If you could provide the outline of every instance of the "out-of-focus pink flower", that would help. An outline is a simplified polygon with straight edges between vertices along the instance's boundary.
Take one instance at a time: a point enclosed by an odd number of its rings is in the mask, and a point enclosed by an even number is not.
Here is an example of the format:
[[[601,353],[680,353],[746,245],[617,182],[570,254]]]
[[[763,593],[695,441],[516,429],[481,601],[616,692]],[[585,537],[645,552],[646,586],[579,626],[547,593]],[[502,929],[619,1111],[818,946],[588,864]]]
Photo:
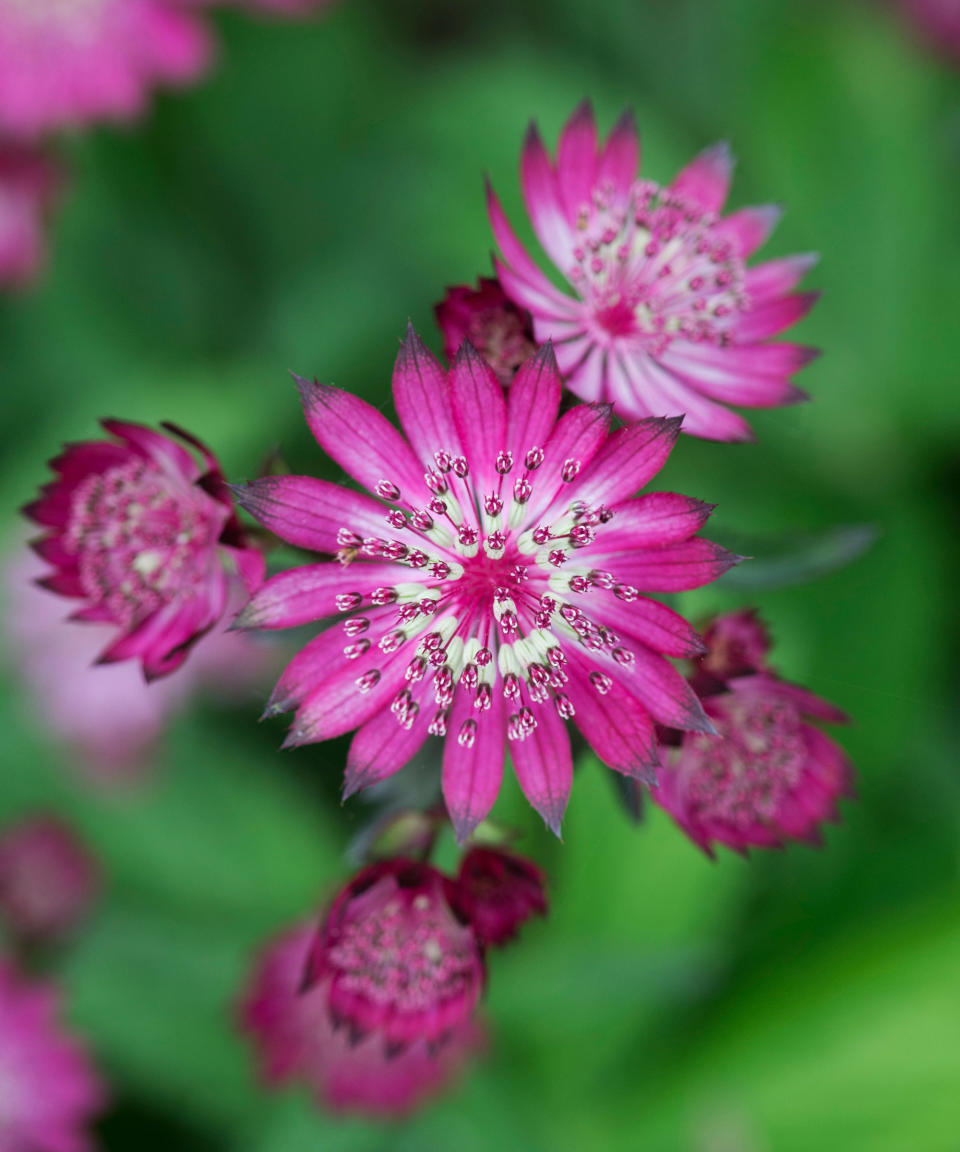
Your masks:
[[[0,963],[0,1144],[3,1152],[86,1152],[93,1147],[88,1134],[90,1120],[104,1103],[104,1092],[85,1050],[63,1031],[58,1019],[58,995],[53,987],[24,983],[7,964]]]
[[[8,142],[0,142],[0,288],[27,286],[35,279],[46,260],[46,225],[60,181],[59,171],[52,158],[37,149]]]
[[[554,165],[534,124],[529,128],[521,169],[526,208],[543,249],[568,282],[570,290],[557,289],[531,259],[515,235],[492,189],[488,189],[489,214],[502,259],[494,259],[499,280],[509,297],[532,314],[537,342],[551,340],[568,387],[584,400],[610,402],[623,420],[684,414],[684,432],[715,440],[749,439],[748,423],[725,405],[772,408],[804,398],[789,377],[811,359],[813,350],[794,344],[769,342],[808,313],[817,295],[792,291],[816,260],[808,255],[790,257],[747,268],[746,263],[773,230],[781,212],[773,206],[746,208],[721,218],[734,163],[725,144],[701,152],[667,187],[637,178],[639,143],[631,116],[620,119],[604,146],[600,143],[591,107],[583,103],[563,129]]]
[[[336,899],[318,932],[306,924],[281,937],[264,953],[244,1000],[241,1022],[256,1040],[263,1074],[268,1083],[305,1082],[328,1108],[380,1114],[403,1114],[445,1086],[481,1040],[473,1014],[484,982],[482,950],[469,925],[459,919],[451,906],[451,881],[428,865],[402,860],[379,863],[361,872]]]
[[[559,416],[561,381],[548,346],[520,368],[505,397],[497,377],[468,343],[446,372],[410,330],[396,362],[392,389],[406,439],[374,408],[347,392],[298,379],[308,423],[321,447],[378,499],[306,476],[266,477],[237,492],[239,502],[280,538],[331,558],[275,576],[254,597],[238,622],[250,627],[285,628],[342,614],[344,621],[321,632],[286,668],[267,707],[270,714],[298,709],[286,746],[320,741],[358,729],[348,754],[346,794],[392,775],[412,758],[431,734],[444,738],[442,779],[445,802],[461,841],[486,817],[499,791],[507,747],[524,793],[554,831],[558,832],[573,778],[566,719],[573,718],[602,761],[626,775],[651,780],[657,761],[654,721],[692,731],[710,727],[696,696],[665,656],[690,656],[703,650],[695,633],[682,618],[646,594],[697,588],[724,572],[737,558],[697,536],[712,508],[669,492],[633,496],[659,472],[676,440],[680,419],[650,419],[610,433],[608,406],[581,405]]]
[[[533,915],[547,915],[546,883],[542,871],[529,859],[489,847],[474,847],[462,860],[455,890],[455,899],[458,910],[470,922],[477,937],[485,945],[499,946],[516,936],[520,927]]]
[[[781,680],[766,669],[765,650],[755,648],[753,668],[728,664],[728,678],[717,677],[723,661],[711,668],[709,654],[693,679],[703,696],[705,709],[717,734],[686,733],[665,757],[657,787],[652,790],[653,799],[668,811],[692,840],[711,855],[717,842],[742,852],[751,847],[777,847],[790,838],[819,843],[819,824],[837,818],[837,801],[851,790],[852,770],[844,752],[810,721],[842,723],[847,719],[840,710],[800,687]],[[723,637],[738,632],[747,619],[744,613],[720,618],[704,633]]]
[[[61,936],[77,925],[88,912],[99,891],[101,878],[99,868],[87,849],[71,828],[56,817],[37,815],[12,824],[0,832],[0,918],[14,938],[30,941],[47,940]]]
[[[209,61],[211,45],[205,26],[175,0],[0,0],[0,135],[28,139],[60,129],[83,127],[100,120],[131,120],[142,113],[152,88],[161,84],[185,84],[197,78]]]
[[[147,685],[139,667],[130,662],[96,666],[95,659],[111,639],[114,629],[107,624],[79,623],[68,618],[69,607],[63,599],[34,583],[46,570],[41,561],[25,547],[4,565],[5,603],[4,622],[18,675],[28,690],[33,708],[43,728],[78,754],[71,762],[92,779],[111,784],[132,777],[145,766],[169,718],[196,693],[234,697],[252,692],[266,674],[267,652],[242,633],[224,631],[230,612],[223,623],[196,645],[192,658],[173,675]],[[236,609],[244,598],[237,586],[232,597]]]
[[[703,641],[707,651],[697,660],[700,671],[723,681],[748,673],[766,671],[768,667],[767,657],[770,647],[770,639],[767,631],[754,609],[725,614],[715,618],[704,628]]]
[[[444,353],[448,361],[452,361],[463,342],[467,339],[492,368],[503,385],[508,385],[519,368],[536,350],[530,316],[508,299],[498,281],[493,278],[480,278],[477,290],[465,285],[449,288],[443,300],[435,308],[436,319],[444,339]]]
[[[960,60],[960,0],[897,0],[900,8],[913,30],[929,48],[950,60],[955,66]]]
[[[182,664],[194,644],[224,619],[232,571],[253,591],[264,575],[263,555],[249,544],[237,518],[216,459],[203,444],[172,426],[165,426],[172,435],[163,435],[144,426],[110,420],[102,425],[117,439],[69,445],[50,465],[58,475],[24,511],[48,532],[32,546],[55,571],[39,582],[50,591],[85,602],[72,619],[113,626],[114,641],[98,656],[103,664],[138,658],[148,680],[168,675]]]

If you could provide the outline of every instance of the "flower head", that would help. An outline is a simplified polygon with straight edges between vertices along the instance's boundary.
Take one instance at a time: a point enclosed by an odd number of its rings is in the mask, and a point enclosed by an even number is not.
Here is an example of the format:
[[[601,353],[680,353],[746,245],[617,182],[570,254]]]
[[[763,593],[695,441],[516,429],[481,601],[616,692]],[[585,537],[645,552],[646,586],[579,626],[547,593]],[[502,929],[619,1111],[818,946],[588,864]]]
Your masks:
[[[709,854],[717,842],[742,852],[751,847],[777,847],[787,838],[819,842],[819,824],[836,818],[837,800],[851,790],[852,770],[842,750],[809,721],[841,723],[847,719],[840,710],[800,687],[781,680],[765,667],[769,639],[753,647],[751,657],[743,658],[742,651],[725,646],[730,637],[741,638],[748,626],[753,644],[763,628],[753,614],[743,613],[718,618],[704,633],[721,641],[717,660],[709,651],[693,678],[704,698],[704,707],[716,730],[715,734],[685,733],[664,763],[652,798],[673,816],[685,833]],[[733,660],[723,654],[737,650]]]
[[[331,557],[270,579],[238,621],[250,627],[286,627],[340,616],[293,659],[275,689],[267,713],[297,710],[287,745],[315,742],[358,729],[348,755],[346,793],[391,775],[414,756],[430,734],[445,738],[442,777],[446,804],[461,840],[487,815],[497,795],[508,745],[521,787],[551,828],[558,832],[573,774],[566,719],[573,718],[602,761],[622,772],[650,780],[657,761],[653,721],[691,729],[710,728],[695,694],[666,658],[700,652],[699,640],[684,620],[646,594],[696,588],[721,574],[736,558],[696,536],[711,507],[671,493],[634,496],[662,467],[678,434],[679,419],[653,419],[610,433],[608,407],[583,404],[558,417],[561,383],[551,350],[547,346],[520,369],[506,396],[493,373],[468,343],[446,373],[411,330],[396,362],[393,393],[406,440],[379,411],[348,393],[299,379],[308,424],[323,449],[379,500],[304,476],[268,477],[237,492],[240,503],[281,538]]]
[[[192,645],[220,621],[225,611],[232,572],[237,572],[251,590],[259,584],[264,572],[263,556],[249,545],[231,504],[217,461],[203,444],[168,425],[169,436],[142,426],[110,420],[103,425],[116,439],[70,445],[51,465],[57,476],[24,512],[48,531],[33,547],[55,570],[39,582],[50,591],[85,602],[72,618],[113,626],[115,639],[99,656],[104,664],[138,657],[149,680],[167,674],[181,665]],[[184,444],[199,454],[201,464]]]
[[[0,144],[0,288],[26,286],[34,280],[44,263],[46,256],[46,219],[52,208],[60,178],[58,168],[47,155],[35,149],[7,142]]]
[[[32,138],[58,129],[79,127],[101,120],[128,120],[140,115],[153,85],[190,82],[203,70],[210,56],[210,44],[203,25],[175,0],[0,0],[0,134],[17,138]]]
[[[814,260],[802,255],[747,268],[747,261],[768,237],[780,214],[775,207],[746,208],[721,219],[734,164],[724,145],[705,150],[666,187],[637,177],[639,144],[631,116],[622,117],[604,146],[599,142],[591,107],[585,103],[575,112],[561,135],[556,163],[552,163],[535,125],[530,128],[521,161],[526,207],[541,245],[570,287],[559,291],[534,263],[513,232],[494,193],[488,189],[489,216],[503,258],[494,260],[499,280],[509,297],[532,314],[537,341],[552,340],[568,387],[586,401],[609,401],[623,420],[684,413],[684,432],[711,439],[734,440],[749,438],[749,425],[724,405],[771,408],[803,398],[788,377],[811,359],[811,350],[792,344],[768,342],[807,313],[817,297],[792,291]]]
[[[545,915],[547,911],[545,878],[541,870],[528,859],[495,848],[473,847],[462,860],[456,887],[456,906],[471,924],[478,939],[485,945],[501,945],[514,937],[521,926],[533,915]]]
[[[492,278],[480,278],[477,289],[464,285],[449,288],[443,300],[435,308],[437,322],[444,339],[444,353],[448,361],[452,361],[463,342],[467,339],[492,368],[502,384],[508,385],[519,368],[536,350],[530,315],[508,299],[498,281]]]
[[[52,988],[23,983],[7,964],[0,965],[0,1142],[4,1152],[86,1152],[93,1147],[86,1131],[90,1120],[103,1104],[103,1090],[85,1052],[75,1041],[64,1034],[58,1022],[58,996]]]
[[[28,940],[40,940],[58,937],[73,928],[87,913],[99,890],[100,884],[99,868],[87,849],[70,827],[55,817],[38,815],[20,821],[0,831],[0,917],[15,937]]]
[[[377,863],[359,873],[334,901],[318,932],[304,925],[271,945],[255,974],[242,1008],[243,1025],[256,1037],[268,1083],[303,1080],[333,1109],[395,1114],[405,1112],[445,1084],[480,1038],[473,1016],[484,983],[483,951],[469,924],[456,916],[452,899],[454,882],[428,865],[399,859]]]

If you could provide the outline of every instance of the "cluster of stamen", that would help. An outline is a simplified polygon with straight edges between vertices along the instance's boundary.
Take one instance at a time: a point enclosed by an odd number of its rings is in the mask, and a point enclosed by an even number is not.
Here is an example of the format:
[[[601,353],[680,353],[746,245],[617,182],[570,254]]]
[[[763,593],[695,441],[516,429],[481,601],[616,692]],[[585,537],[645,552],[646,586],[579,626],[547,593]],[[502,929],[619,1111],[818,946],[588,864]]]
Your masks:
[[[794,705],[760,696],[732,693],[712,700],[711,718],[718,735],[689,734],[685,737],[683,755],[686,794],[693,813],[704,818],[721,820],[744,831],[758,822],[772,823],[790,794],[801,784],[808,756],[804,740],[802,719]]]
[[[478,978],[477,952],[469,931],[458,924],[438,895],[419,893],[407,900],[404,895],[394,896],[379,908],[372,909],[362,916],[347,922],[326,955],[330,966],[337,971],[337,990],[363,997],[369,1004],[392,1008],[401,1013],[426,1012],[440,1002],[468,994]]]
[[[155,465],[143,460],[135,460],[86,477],[74,493],[69,521],[62,546],[77,557],[81,582],[87,596],[109,608],[114,621],[124,626],[138,622],[174,599],[191,595],[207,578],[213,551],[222,526],[223,512],[218,504],[199,489],[172,490],[169,478]]]
[[[334,598],[338,612],[353,613],[342,625],[346,643],[342,651],[349,660],[369,655],[376,645],[386,660],[406,645],[415,646],[405,670],[405,685],[394,696],[390,709],[400,725],[409,729],[420,713],[421,681],[431,677],[435,709],[428,728],[433,735],[446,736],[450,710],[457,691],[472,696],[473,715],[461,723],[455,735],[460,744],[469,748],[498,691],[508,706],[507,734],[510,740],[524,740],[537,729],[537,708],[550,705],[563,719],[574,716],[575,705],[564,689],[568,682],[566,644],[606,653],[621,666],[630,666],[635,656],[619,634],[598,622],[571,600],[601,593],[628,603],[639,596],[637,589],[617,581],[610,573],[585,567],[578,562],[578,551],[591,543],[615,514],[604,506],[592,508],[578,500],[556,501],[566,511],[545,522],[532,522],[527,510],[546,458],[542,448],[533,445],[518,464],[510,451],[500,451],[494,462],[496,488],[479,492],[464,457],[438,450],[424,477],[433,496],[427,508],[403,507],[402,492],[393,481],[380,481],[375,494],[394,505],[385,514],[385,524],[398,534],[392,537],[363,537],[344,527],[339,533],[340,559],[345,565],[357,557],[388,559],[412,570],[410,580],[367,592],[343,591]],[[581,462],[571,457],[559,465],[561,489],[578,478]],[[385,630],[379,631],[363,609],[396,606]],[[381,681],[382,669],[376,666],[356,678],[357,690],[368,693]],[[613,687],[611,677],[596,669],[589,677],[594,690],[603,695]]]
[[[573,250],[574,263],[567,271],[572,283],[590,304],[593,319],[605,337],[637,340],[652,355],[661,355],[675,338],[722,345],[729,342],[731,326],[738,313],[749,305],[744,291],[744,262],[732,244],[712,231],[717,219],[684,196],[649,181],[636,181],[626,199],[617,196],[611,184],[595,187],[590,204],[583,204],[577,219],[578,237]]]

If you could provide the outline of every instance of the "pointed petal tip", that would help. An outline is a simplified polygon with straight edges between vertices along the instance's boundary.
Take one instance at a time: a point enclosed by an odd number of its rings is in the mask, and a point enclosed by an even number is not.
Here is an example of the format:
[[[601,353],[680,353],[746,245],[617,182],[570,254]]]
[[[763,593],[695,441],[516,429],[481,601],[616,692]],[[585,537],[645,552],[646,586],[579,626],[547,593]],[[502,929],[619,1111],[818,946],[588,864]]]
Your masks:
[[[450,811],[449,814],[458,847],[463,847],[466,842],[482,821],[468,812],[462,813],[457,813]]]

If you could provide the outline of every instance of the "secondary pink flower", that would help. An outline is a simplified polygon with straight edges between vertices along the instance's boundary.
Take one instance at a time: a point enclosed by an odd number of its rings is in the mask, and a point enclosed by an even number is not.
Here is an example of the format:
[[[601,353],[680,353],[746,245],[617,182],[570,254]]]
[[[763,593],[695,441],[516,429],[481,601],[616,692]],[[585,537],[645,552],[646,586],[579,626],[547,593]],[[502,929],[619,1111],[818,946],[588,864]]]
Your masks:
[[[815,258],[799,255],[748,268],[745,264],[771,233],[781,213],[773,206],[746,208],[721,219],[734,164],[725,144],[703,151],[668,187],[637,178],[639,143],[631,116],[625,114],[601,146],[590,105],[582,104],[561,134],[556,164],[552,163],[535,125],[531,125],[521,161],[525,203],[541,246],[568,282],[569,290],[557,289],[531,259],[512,230],[493,191],[488,189],[489,214],[502,259],[494,259],[498,277],[509,297],[532,313],[537,341],[552,340],[567,386],[585,401],[609,401],[623,420],[683,414],[686,433],[717,440],[749,439],[748,423],[724,406],[769,407],[795,402],[804,396],[788,379],[814,355],[809,348],[769,340],[805,316],[817,294],[792,292]]]
[[[58,937],[69,931],[86,915],[100,890],[100,871],[88,850],[70,827],[55,817],[39,815],[17,821],[0,832],[0,917],[15,937],[28,940],[43,940]]]
[[[98,783],[113,784],[138,776],[146,766],[170,718],[199,693],[232,699],[254,695],[267,676],[268,655],[263,645],[251,643],[251,636],[224,630],[232,611],[228,608],[224,622],[196,644],[190,660],[173,675],[147,685],[139,667],[131,662],[96,666],[97,655],[110,643],[116,628],[108,624],[86,623],[69,620],[69,602],[34,583],[47,570],[40,559],[25,547],[2,564],[6,597],[3,623],[17,675],[28,691],[30,705],[43,729],[71,749],[68,763]],[[229,600],[234,609],[244,600],[236,580]]]
[[[194,80],[208,63],[211,45],[203,24],[174,0],[0,0],[0,135],[31,138],[59,129],[81,127],[100,120],[128,120],[141,115],[152,87],[161,84],[181,84]]]
[[[23,983],[7,964],[0,963],[0,1147],[5,1152],[86,1152],[93,1147],[87,1131],[92,1116],[102,1107],[104,1093],[84,1048],[64,1033],[58,1020],[58,995],[48,986]]]
[[[819,824],[837,818],[837,801],[851,790],[852,771],[844,752],[809,721],[843,723],[847,719],[840,710],[802,688],[779,679],[764,665],[769,642],[765,637],[765,650],[757,650],[753,668],[738,658],[726,664],[707,655],[693,678],[704,699],[705,710],[716,728],[716,735],[686,733],[664,762],[653,797],[709,855],[717,842],[742,852],[751,847],[777,847],[787,838],[819,842]],[[758,622],[751,612],[720,617],[704,634],[726,637],[757,629]]]
[[[481,1034],[472,1017],[485,979],[481,949],[470,927],[456,916],[450,902],[453,882],[428,865],[394,859],[361,871],[334,902],[319,931],[305,924],[282,937],[266,950],[243,1003],[242,1024],[256,1039],[264,1075],[269,1084],[302,1081],[331,1109],[390,1114],[404,1113],[446,1085],[471,1051],[477,1048]]]
[[[444,339],[444,355],[451,362],[464,341],[468,340],[493,369],[503,385],[508,385],[519,368],[536,350],[530,316],[510,301],[497,280],[492,278],[480,278],[477,290],[465,285],[449,288],[443,300],[435,308],[436,319]]]
[[[15,144],[0,142],[0,288],[25,286],[33,281],[44,264],[46,256],[46,224],[60,180],[58,169],[50,157],[35,149]]]
[[[471,924],[478,939],[485,945],[501,945],[514,937],[521,926],[533,915],[547,915],[547,903],[545,879],[541,870],[528,859],[493,848],[475,847],[462,860],[457,882],[455,899],[458,910]]]
[[[114,626],[115,639],[98,657],[103,664],[138,658],[148,680],[167,675],[181,665],[195,641],[212,630],[225,614],[232,571],[238,573],[250,590],[258,586],[265,570],[262,554],[250,546],[235,513],[215,456],[201,443],[170,424],[167,436],[140,425],[108,420],[102,426],[117,439],[71,445],[50,465],[58,477],[43,488],[41,497],[23,511],[48,531],[33,547],[55,570],[39,583],[57,594],[85,601],[72,619]]]
[[[609,433],[609,407],[583,404],[558,417],[561,383],[549,346],[521,367],[506,396],[495,375],[467,343],[447,374],[410,329],[393,376],[394,399],[406,439],[376,409],[347,392],[298,379],[309,427],[328,454],[383,502],[325,481],[302,476],[267,477],[238,492],[241,504],[282,539],[334,558],[274,576],[253,599],[239,620],[249,627],[282,628],[342,615],[345,619],[321,632],[286,668],[270,700],[268,715],[298,709],[286,746],[319,741],[358,729],[348,754],[346,794],[389,776],[410,760],[430,734],[445,737],[442,777],[445,802],[461,840],[487,815],[499,791],[507,745],[522,789],[552,829],[558,833],[573,775],[566,719],[573,718],[602,761],[628,775],[650,780],[657,762],[654,721],[686,729],[710,728],[695,694],[664,656],[688,656],[701,650],[697,636],[683,619],[645,594],[696,588],[725,571],[736,558],[696,535],[712,510],[706,504],[667,492],[633,496],[658,473],[675,442],[680,420],[652,419]]]

